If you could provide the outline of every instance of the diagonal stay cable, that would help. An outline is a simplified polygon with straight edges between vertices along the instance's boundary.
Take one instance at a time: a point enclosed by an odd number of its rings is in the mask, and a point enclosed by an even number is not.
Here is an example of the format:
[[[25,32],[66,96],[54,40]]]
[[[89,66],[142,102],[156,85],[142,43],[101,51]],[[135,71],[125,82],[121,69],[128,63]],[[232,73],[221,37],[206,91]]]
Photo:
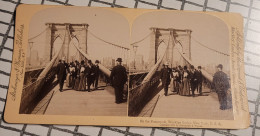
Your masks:
[[[203,47],[204,47],[210,50],[218,53],[226,56],[231,56],[229,54],[218,51],[214,49],[208,47],[197,40],[192,36],[190,37],[197,43]]]

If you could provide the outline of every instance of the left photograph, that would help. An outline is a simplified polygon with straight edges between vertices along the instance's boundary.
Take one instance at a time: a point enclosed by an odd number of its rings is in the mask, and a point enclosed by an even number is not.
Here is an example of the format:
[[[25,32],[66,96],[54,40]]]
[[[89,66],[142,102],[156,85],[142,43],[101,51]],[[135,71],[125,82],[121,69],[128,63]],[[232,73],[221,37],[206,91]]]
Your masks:
[[[50,9],[37,12],[32,18],[29,27],[28,47],[27,49],[24,81],[19,113],[24,114],[66,115],[99,116],[127,116],[128,81],[129,65],[128,61],[129,53],[129,25],[126,19],[119,14],[109,10],[103,9],[63,8]]]

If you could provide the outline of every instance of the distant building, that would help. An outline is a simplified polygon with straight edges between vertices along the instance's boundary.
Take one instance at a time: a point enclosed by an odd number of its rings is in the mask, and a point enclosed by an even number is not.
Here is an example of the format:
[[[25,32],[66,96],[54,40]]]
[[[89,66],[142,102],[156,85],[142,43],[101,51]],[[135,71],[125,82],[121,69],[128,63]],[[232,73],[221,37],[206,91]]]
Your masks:
[[[102,63],[106,68],[113,68],[115,65],[115,59],[114,59],[111,57],[104,57]]]

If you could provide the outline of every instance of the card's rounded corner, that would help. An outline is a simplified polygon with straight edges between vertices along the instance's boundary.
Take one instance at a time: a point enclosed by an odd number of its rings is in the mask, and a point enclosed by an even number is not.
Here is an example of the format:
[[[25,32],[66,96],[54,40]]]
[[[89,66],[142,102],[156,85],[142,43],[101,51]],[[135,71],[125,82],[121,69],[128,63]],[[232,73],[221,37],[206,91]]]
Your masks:
[[[5,110],[3,116],[2,120],[6,123],[16,123],[13,119],[12,121],[12,117],[9,112]]]
[[[30,4],[26,4],[20,3],[18,6],[17,4],[16,11],[19,11],[23,8],[29,5]]]

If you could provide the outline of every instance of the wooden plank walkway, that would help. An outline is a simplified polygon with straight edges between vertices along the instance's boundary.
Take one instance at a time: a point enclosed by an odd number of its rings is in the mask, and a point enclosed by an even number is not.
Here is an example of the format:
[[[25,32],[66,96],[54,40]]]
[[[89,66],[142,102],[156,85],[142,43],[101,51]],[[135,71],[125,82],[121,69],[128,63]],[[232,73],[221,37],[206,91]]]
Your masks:
[[[164,96],[164,90],[161,90],[160,95],[161,96],[158,101],[156,105],[152,114],[152,117],[171,118],[181,118],[202,119],[210,119],[223,120],[232,120],[233,118],[233,109],[224,110],[220,110],[219,107],[219,103],[217,94],[215,92],[205,93],[203,94],[208,94],[208,95],[192,97],[188,96],[182,96],[172,93],[171,92],[168,96]],[[203,87],[203,91],[208,92],[209,92],[209,89]]]
[[[59,91],[59,85],[58,85],[45,96],[38,104],[35,108],[32,114],[36,114],[57,115],[72,115],[95,116],[127,116],[127,103],[116,104],[115,101],[114,89],[110,86],[105,87],[102,91],[102,89],[93,91],[92,92],[80,91],[73,90],[69,88],[66,88],[64,83],[64,91],[62,92]]]

